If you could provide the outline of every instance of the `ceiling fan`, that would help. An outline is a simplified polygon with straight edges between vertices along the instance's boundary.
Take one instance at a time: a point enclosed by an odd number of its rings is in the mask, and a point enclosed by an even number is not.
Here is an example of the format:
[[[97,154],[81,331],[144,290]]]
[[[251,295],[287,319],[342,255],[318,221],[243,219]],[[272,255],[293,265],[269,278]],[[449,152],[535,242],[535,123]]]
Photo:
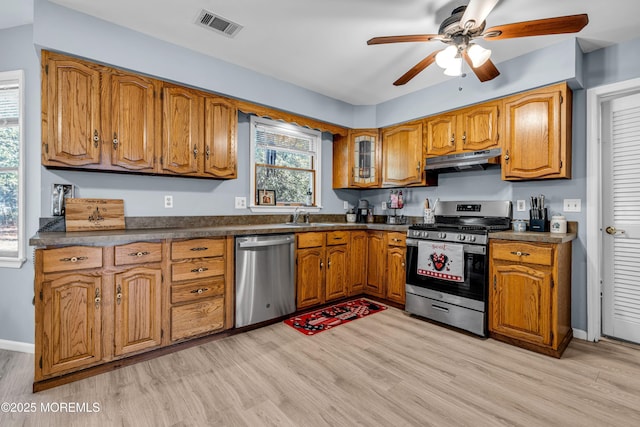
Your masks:
[[[489,41],[513,38],[544,35],[572,33],[578,32],[588,24],[588,14],[573,15],[506,24],[492,27],[485,30],[486,23],[485,19],[500,0],[470,0],[467,6],[461,6],[454,9],[450,17],[446,18],[440,25],[438,34],[406,35],[395,36],[375,37],[367,41],[368,45],[408,42],[426,42],[436,40],[442,42],[450,46],[432,53],[417,64],[392,84],[397,86],[405,84],[434,62],[445,69],[445,75],[457,76],[462,74],[462,64],[463,60],[470,66],[480,81],[485,82],[493,79],[501,74],[490,59],[491,51],[471,41],[480,38]]]

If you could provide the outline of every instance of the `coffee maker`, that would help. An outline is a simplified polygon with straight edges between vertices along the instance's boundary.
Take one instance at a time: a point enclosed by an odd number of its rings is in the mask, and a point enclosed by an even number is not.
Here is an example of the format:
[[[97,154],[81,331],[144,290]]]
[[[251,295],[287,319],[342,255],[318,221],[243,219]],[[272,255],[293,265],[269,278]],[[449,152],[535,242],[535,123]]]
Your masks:
[[[369,206],[369,202],[365,199],[361,199],[358,203],[356,220],[359,223],[366,223]]]

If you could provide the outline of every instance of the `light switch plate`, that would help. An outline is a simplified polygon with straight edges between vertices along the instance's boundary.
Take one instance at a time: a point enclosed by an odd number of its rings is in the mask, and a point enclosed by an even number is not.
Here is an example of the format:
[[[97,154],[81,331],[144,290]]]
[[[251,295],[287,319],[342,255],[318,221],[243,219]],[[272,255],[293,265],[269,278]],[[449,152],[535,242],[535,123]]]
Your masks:
[[[581,212],[581,199],[564,199],[563,204],[563,211],[566,212]]]
[[[517,205],[516,203],[517,209],[517,211],[521,212],[526,210],[525,200],[517,200]]]
[[[349,202],[347,201],[343,201],[343,209],[348,210],[349,208]]]
[[[387,204],[386,202],[382,202],[381,205],[382,210],[386,210],[387,208]]]

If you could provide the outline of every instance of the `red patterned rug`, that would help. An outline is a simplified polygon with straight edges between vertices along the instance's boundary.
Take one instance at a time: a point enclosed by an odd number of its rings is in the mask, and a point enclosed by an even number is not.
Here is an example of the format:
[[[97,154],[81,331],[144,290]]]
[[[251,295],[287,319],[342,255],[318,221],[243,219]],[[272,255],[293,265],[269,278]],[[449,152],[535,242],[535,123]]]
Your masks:
[[[386,306],[364,299],[357,299],[328,307],[315,311],[292,317],[283,322],[305,335],[313,335],[332,328],[386,309]]]

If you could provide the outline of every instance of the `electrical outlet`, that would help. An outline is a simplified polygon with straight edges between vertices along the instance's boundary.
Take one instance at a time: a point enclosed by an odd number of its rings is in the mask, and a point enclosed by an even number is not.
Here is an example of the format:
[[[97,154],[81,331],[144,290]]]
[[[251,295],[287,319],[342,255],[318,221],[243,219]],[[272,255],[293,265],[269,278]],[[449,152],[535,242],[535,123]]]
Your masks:
[[[349,209],[349,205],[348,201],[344,201],[343,204],[343,209],[347,210]]]
[[[563,206],[563,211],[566,212],[581,212],[581,199],[564,199]]]
[[[171,195],[165,195],[164,198],[164,207],[167,208],[173,208],[173,196]]]
[[[387,208],[387,202],[382,202],[381,206],[382,208],[382,210],[386,210]]]
[[[235,197],[235,209],[246,209],[247,205],[246,204],[246,197]]]
[[[517,211],[521,212],[526,210],[525,201],[526,200],[517,200]]]

